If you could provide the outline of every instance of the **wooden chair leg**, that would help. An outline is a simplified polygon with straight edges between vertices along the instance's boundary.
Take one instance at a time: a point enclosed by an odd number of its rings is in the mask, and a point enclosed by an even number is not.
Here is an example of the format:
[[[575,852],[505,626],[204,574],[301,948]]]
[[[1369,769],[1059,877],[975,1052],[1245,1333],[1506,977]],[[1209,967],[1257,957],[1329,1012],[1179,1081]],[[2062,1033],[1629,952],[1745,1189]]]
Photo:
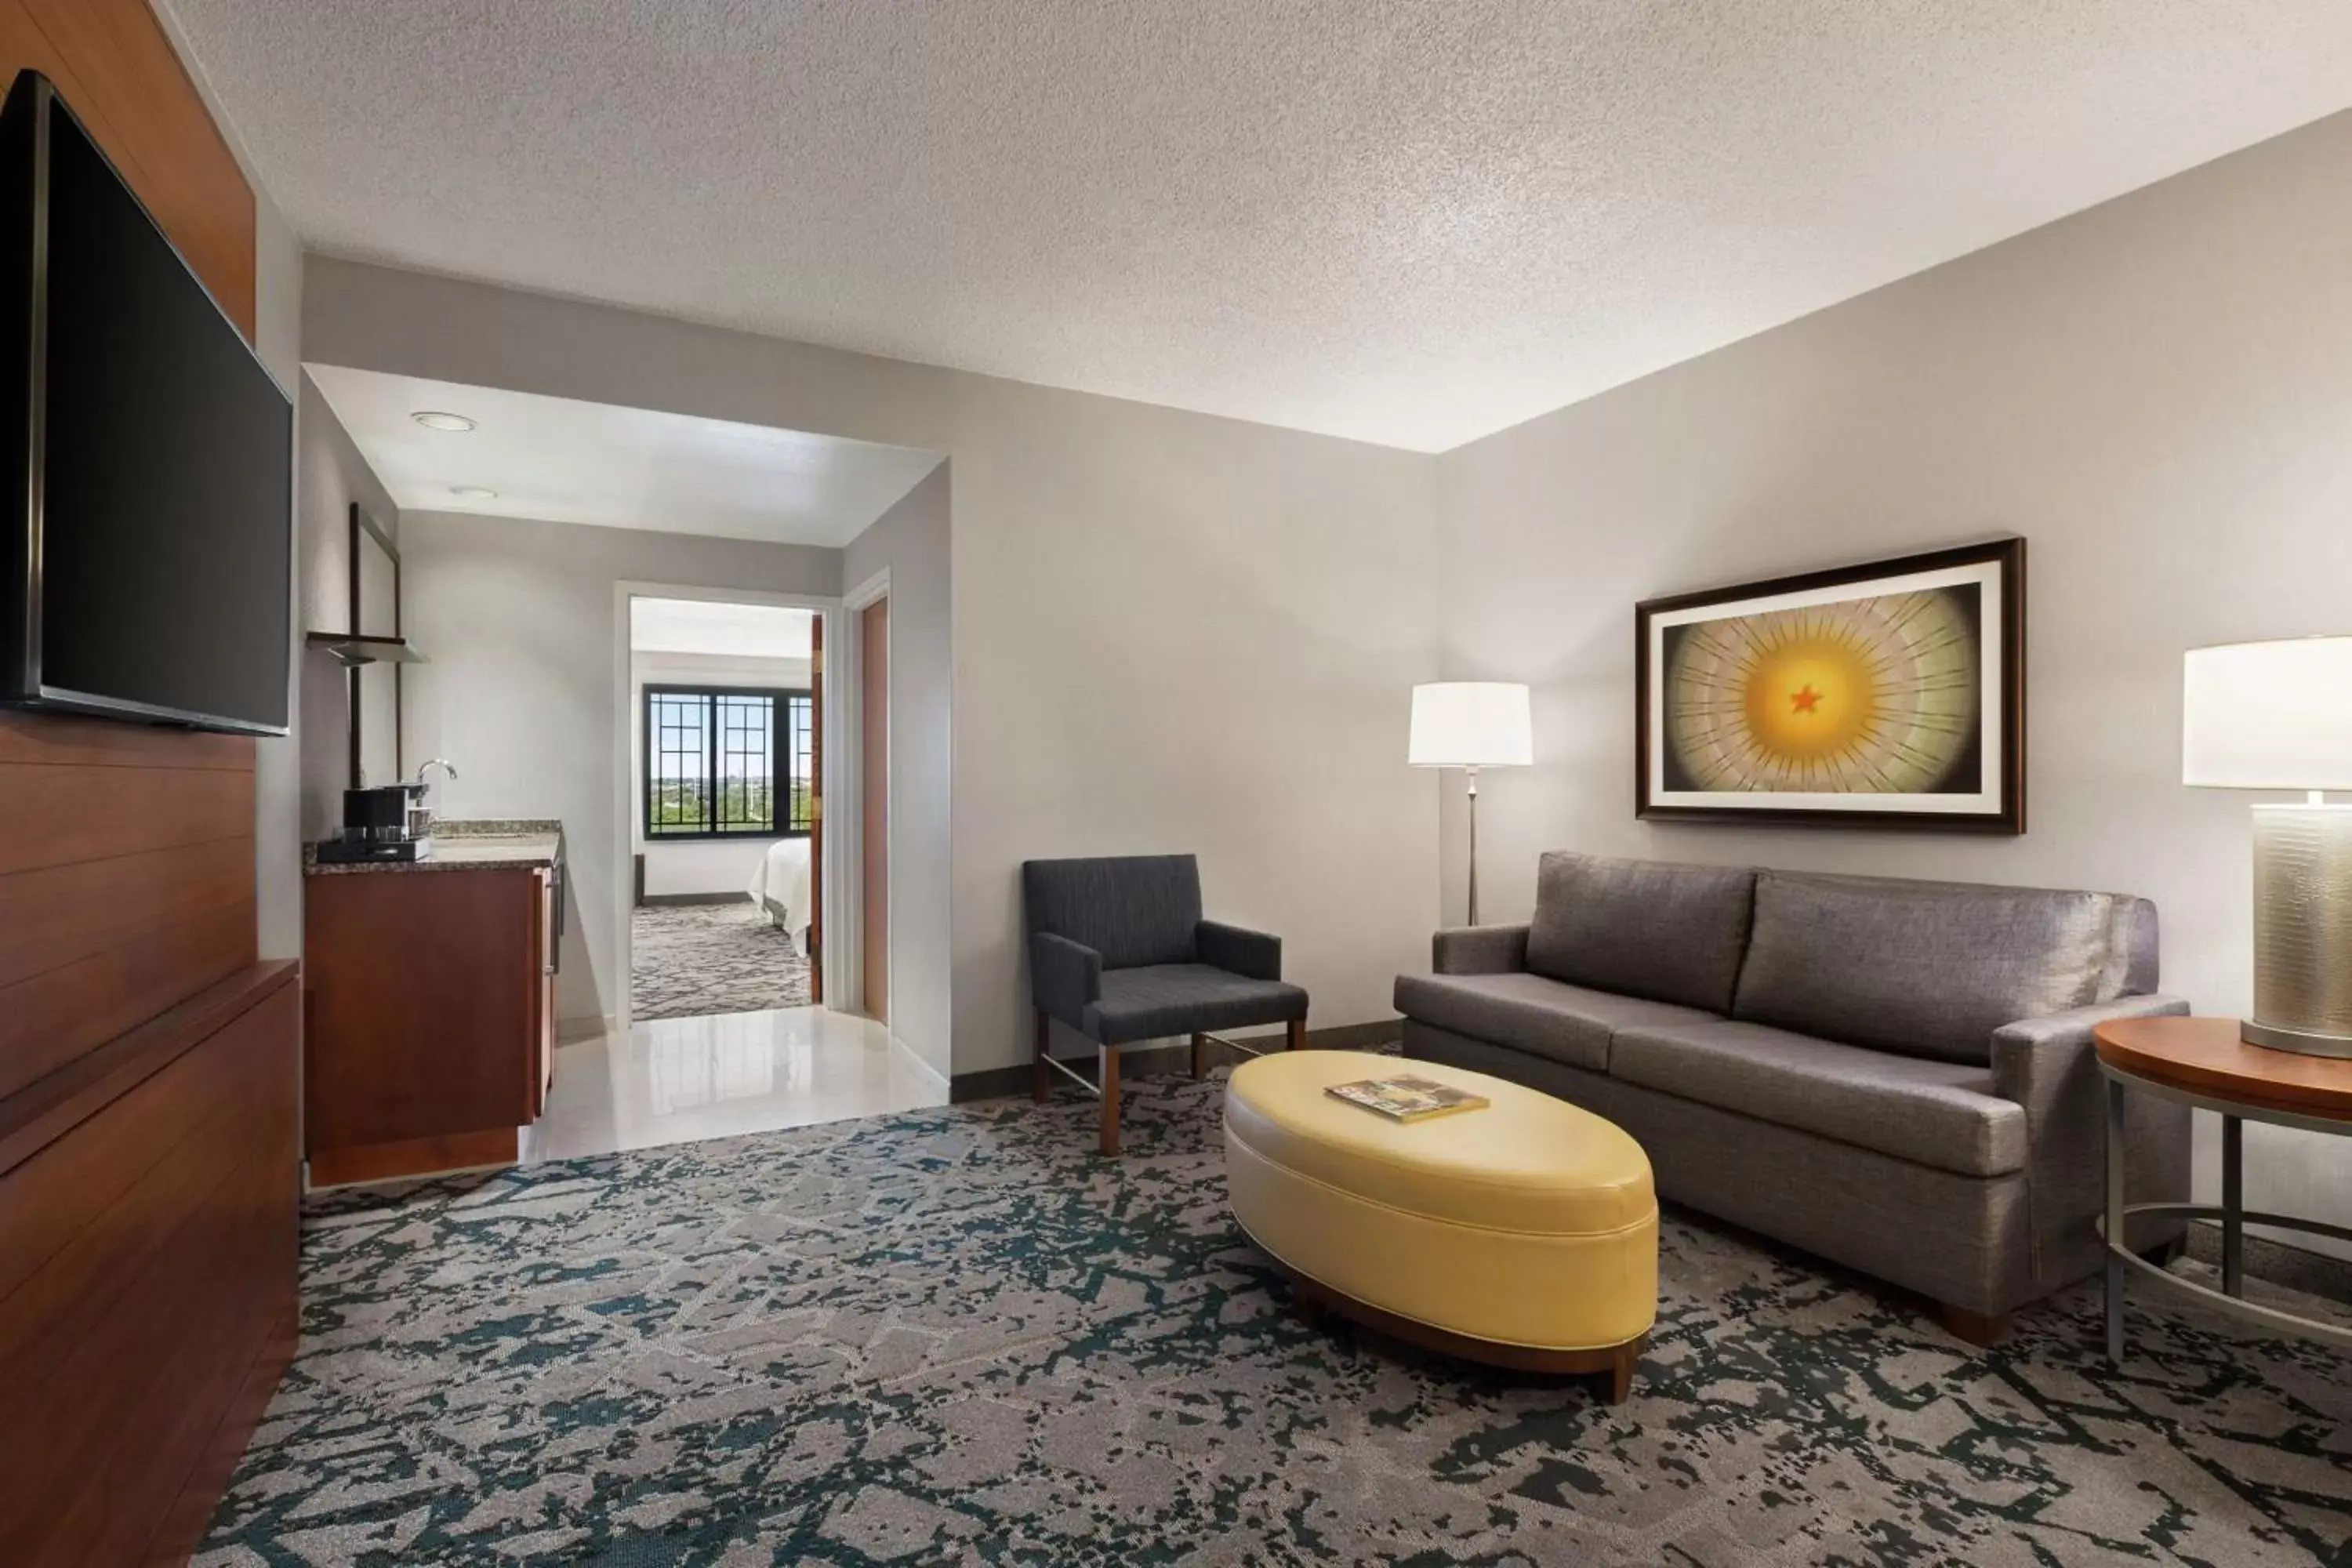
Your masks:
[[[1120,1152],[1118,1047],[1098,1047],[1100,1093],[1100,1115],[1099,1152],[1107,1156],[1118,1156]]]
[[[1043,1104],[1049,1100],[1051,1090],[1051,1071],[1046,1060],[1049,1049],[1051,1021],[1049,1016],[1042,1009],[1036,1009],[1033,1058],[1033,1098],[1036,1103]]]
[[[1191,1074],[1195,1080],[1201,1079],[1206,1076],[1207,1065],[1207,1048],[1208,1036],[1200,1032],[1195,1032],[1191,1036],[1192,1047]]]
[[[1286,1049],[1293,1050],[1303,1048],[1306,1044],[1306,1027],[1304,1019],[1289,1021],[1286,1026]]]

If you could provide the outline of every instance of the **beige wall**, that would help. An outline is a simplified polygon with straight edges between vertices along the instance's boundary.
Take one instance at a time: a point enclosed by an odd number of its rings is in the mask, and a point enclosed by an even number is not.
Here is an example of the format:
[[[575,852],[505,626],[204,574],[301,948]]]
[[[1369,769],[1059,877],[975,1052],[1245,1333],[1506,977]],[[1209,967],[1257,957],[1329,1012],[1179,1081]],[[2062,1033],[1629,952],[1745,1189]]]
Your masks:
[[[2250,1004],[2248,797],[2179,784],[2179,655],[2189,646],[2231,639],[2352,630],[2352,116],[2340,116],[1443,457],[1444,658],[1449,675],[1529,679],[1537,686],[1538,766],[1488,776],[1482,793],[1482,899],[1489,919],[1518,919],[1531,906],[1535,857],[1544,847],[2130,891],[2154,897],[2163,915],[2165,984],[2209,1013],[2235,1014]],[[2030,540],[2030,834],[2016,840],[1640,825],[1633,818],[1633,603],[1643,597],[2007,532]],[[2249,1201],[2352,1214],[2340,1143],[2251,1129]],[[1445,776],[1447,908],[1458,913],[1464,868],[1459,775]]]
[[[300,855],[301,728],[299,662],[303,628],[299,577],[301,494],[295,489],[295,514],[287,521],[296,536],[296,583],[289,588],[294,603],[289,635],[289,735],[258,741],[256,752],[256,855],[258,952],[265,958],[299,956],[302,927]],[[247,169],[256,204],[256,353],[296,406],[296,485],[300,484],[307,432],[299,352],[303,260],[299,239]]]
[[[1013,1065],[1028,1053],[1017,868],[1030,856],[1196,850],[1214,912],[1285,933],[1286,970],[1314,993],[1314,1023],[1338,1025],[1385,1016],[1391,976],[1425,954],[1436,877],[1433,780],[1402,766],[1409,686],[1435,667],[1434,461],[1425,456],[809,347],[613,309],[314,258],[304,300],[305,355],[327,363],[789,427],[947,451],[952,589],[950,1047],[956,1074]]]
[[[829,596],[839,592],[839,551],[515,519],[411,511],[402,517],[404,633],[430,661],[409,668],[405,687],[405,741],[410,756],[450,758],[462,776],[437,788],[436,810],[450,817],[559,818],[567,836],[570,921],[557,1000],[560,1019],[576,1028],[616,1014],[627,976],[619,973],[620,825],[616,820],[616,770],[626,764],[627,737],[615,730],[618,641],[614,598],[619,581]]]
[[[1020,861],[1036,857],[1195,851],[1210,913],[1284,936],[1285,974],[1309,989],[1314,1026],[1337,1026],[1386,1017],[1394,973],[1425,964],[1436,868],[1431,777],[1403,766],[1410,687],[1434,668],[1433,464],[1423,456],[1108,399],[968,377],[952,440],[955,614],[954,1035],[957,1072],[1012,1065],[1029,1051],[1018,889]]]
[[[890,1031],[936,1071],[951,1075],[952,931],[950,902],[953,680],[950,470],[942,465],[847,545],[844,553],[843,591],[854,594],[887,567],[889,574],[890,700],[889,776]],[[852,617],[843,618],[841,636],[845,641],[857,635]]]
[[[349,630],[350,506],[355,502],[397,540],[401,515],[384,488],[308,374],[300,376],[298,436],[296,634],[310,629]],[[329,656],[297,647],[296,673],[299,699],[294,745],[299,758],[299,802],[298,839],[308,842],[324,837],[341,821],[341,791],[349,784],[349,689],[345,669]]]

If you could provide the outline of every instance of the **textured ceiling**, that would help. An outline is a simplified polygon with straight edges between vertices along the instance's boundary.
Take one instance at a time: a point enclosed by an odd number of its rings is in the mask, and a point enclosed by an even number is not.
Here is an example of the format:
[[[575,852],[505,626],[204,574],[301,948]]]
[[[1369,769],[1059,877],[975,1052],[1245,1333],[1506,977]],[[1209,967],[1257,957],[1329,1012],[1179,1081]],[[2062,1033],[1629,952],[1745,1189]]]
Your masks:
[[[2352,5],[2339,0],[167,0],[277,201],[311,245],[333,252],[635,306],[825,344],[1428,449],[1446,448],[2352,105]]]
[[[311,363],[305,368],[398,507],[837,547],[845,545],[914,487],[940,459],[938,453],[813,434]],[[417,412],[454,413],[477,422],[471,432],[425,428],[411,417]],[[491,489],[493,497],[460,496],[459,488]]]

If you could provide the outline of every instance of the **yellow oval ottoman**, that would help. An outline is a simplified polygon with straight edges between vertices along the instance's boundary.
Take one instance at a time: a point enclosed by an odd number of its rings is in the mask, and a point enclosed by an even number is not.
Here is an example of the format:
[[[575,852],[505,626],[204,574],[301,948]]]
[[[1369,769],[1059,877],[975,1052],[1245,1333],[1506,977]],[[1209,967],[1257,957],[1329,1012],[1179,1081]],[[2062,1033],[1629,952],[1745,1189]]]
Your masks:
[[[1641,1345],[1654,1321],[1657,1293],[1657,1209],[1650,1166],[1643,1149],[1616,1125],[1556,1098],[1486,1075],[1439,1064],[1356,1052],[1311,1049],[1262,1056],[1237,1068],[1228,1085],[1223,1121],[1232,1208],[1242,1228],[1291,1276],[1309,1312],[1327,1307],[1400,1339],[1466,1358],[1528,1371],[1603,1373],[1612,1403],[1624,1399]],[[1488,1097],[1489,1108],[1401,1124],[1325,1093],[1329,1085],[1403,1073],[1437,1079]]]

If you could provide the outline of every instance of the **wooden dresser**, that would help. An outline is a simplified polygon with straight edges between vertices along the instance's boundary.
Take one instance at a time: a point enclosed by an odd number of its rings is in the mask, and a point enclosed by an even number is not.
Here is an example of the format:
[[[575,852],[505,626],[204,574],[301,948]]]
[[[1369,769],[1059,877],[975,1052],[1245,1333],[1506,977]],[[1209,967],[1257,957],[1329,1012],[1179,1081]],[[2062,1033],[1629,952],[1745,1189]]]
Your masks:
[[[435,857],[418,865],[311,866],[306,879],[306,974],[310,994],[305,1125],[310,1184],[315,1187],[514,1162],[521,1129],[538,1120],[553,1071],[554,989],[562,931],[562,840],[555,824],[498,824],[509,831],[486,834],[443,826]]]

